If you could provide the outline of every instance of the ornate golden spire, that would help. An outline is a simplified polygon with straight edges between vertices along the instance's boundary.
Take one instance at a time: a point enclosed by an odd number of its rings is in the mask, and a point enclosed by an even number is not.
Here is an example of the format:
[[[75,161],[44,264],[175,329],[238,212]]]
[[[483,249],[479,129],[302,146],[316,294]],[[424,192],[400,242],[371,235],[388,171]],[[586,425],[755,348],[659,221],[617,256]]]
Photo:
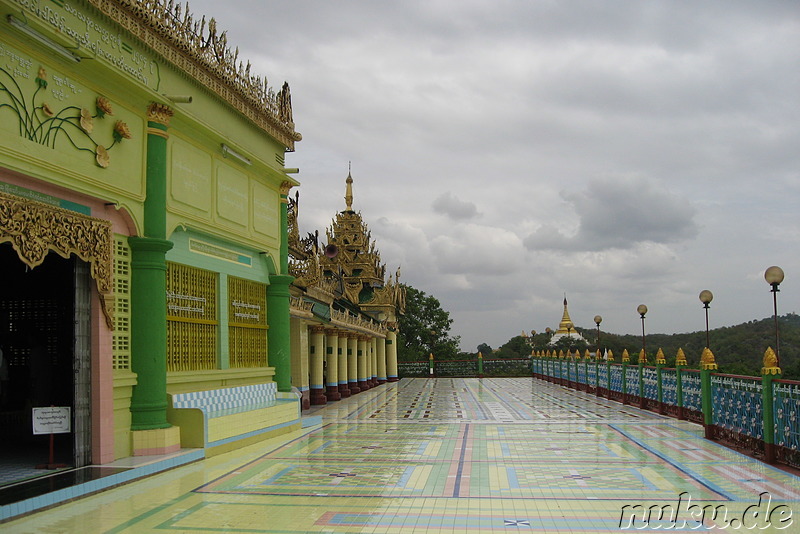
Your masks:
[[[349,163],[348,174],[346,181],[346,193],[344,198],[346,202],[346,211],[352,211],[353,196],[352,187],[353,180],[351,174],[350,164]]]
[[[556,334],[571,334],[575,332],[573,323],[569,315],[568,310],[568,306],[566,296],[565,296],[563,301],[564,307],[562,318],[559,324],[558,331],[557,329]],[[568,330],[567,325],[570,325]]]

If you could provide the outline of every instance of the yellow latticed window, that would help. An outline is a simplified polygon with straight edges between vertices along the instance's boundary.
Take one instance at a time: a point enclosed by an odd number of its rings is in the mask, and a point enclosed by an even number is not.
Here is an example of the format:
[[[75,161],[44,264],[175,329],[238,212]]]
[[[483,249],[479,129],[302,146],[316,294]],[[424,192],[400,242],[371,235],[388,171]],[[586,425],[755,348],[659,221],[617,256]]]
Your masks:
[[[187,371],[217,369],[217,273],[184,265],[168,262],[167,267],[167,371]]]
[[[258,367],[268,366],[267,351],[266,292],[266,284],[229,276],[228,281],[229,339],[229,363],[231,368]]]
[[[113,260],[114,278],[114,331],[112,337],[112,366],[114,370],[125,370],[130,369],[131,357],[130,334],[130,250],[125,236],[115,235],[114,244],[114,256]]]

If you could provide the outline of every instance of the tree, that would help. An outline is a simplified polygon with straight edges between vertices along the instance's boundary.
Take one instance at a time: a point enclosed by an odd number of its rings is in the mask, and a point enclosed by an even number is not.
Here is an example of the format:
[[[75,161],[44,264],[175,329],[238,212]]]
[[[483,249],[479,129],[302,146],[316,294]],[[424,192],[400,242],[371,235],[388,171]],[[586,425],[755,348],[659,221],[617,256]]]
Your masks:
[[[530,356],[531,351],[531,347],[527,338],[520,336],[515,336],[499,348],[498,352],[498,356],[502,358],[518,358]]]
[[[449,313],[442,308],[440,302],[436,298],[405,284],[406,294],[406,307],[405,314],[399,319],[398,348],[398,360],[403,361],[416,361],[427,359],[431,352],[436,359],[457,359],[459,352],[460,336],[450,337],[449,333],[452,322]]]
[[[493,350],[491,346],[486,343],[482,343],[477,346],[477,352],[480,352],[484,357],[492,354]]]

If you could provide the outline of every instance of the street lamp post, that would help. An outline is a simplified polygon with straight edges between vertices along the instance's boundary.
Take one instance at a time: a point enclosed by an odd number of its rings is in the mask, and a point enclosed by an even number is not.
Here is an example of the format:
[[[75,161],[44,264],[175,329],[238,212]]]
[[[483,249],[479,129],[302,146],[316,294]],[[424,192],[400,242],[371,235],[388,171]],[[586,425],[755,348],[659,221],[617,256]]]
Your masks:
[[[599,354],[601,349],[600,344],[600,325],[602,321],[602,317],[600,315],[596,315],[595,317],[594,315],[594,322],[596,323],[597,331],[597,352],[599,356]]]
[[[710,349],[709,336],[709,324],[708,315],[709,305],[713,298],[713,293],[709,290],[704,290],[700,292],[699,297],[700,301],[703,303],[705,311],[706,333],[706,348]]]
[[[646,355],[646,351],[645,328],[645,315],[648,310],[647,306],[641,303],[637,308],[637,312],[641,315],[642,329],[642,349]]]
[[[771,291],[773,294],[774,320],[775,330],[775,352],[777,360],[777,366],[780,366],[779,328],[778,325],[777,302],[777,292],[779,292],[779,285],[784,281],[784,272],[779,266],[770,266],[765,272],[764,276],[767,283],[772,287]]]

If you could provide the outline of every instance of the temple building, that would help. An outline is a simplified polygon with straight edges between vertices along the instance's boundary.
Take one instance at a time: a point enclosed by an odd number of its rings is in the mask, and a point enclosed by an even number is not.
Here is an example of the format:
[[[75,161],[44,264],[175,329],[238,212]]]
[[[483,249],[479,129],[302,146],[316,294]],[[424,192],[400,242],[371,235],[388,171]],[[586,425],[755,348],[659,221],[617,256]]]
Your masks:
[[[553,334],[550,340],[549,344],[552,345],[556,344],[561,338],[569,338],[576,341],[586,341],[575,329],[574,324],[569,316],[567,299],[565,295],[563,303],[564,307],[562,317],[557,330]]]
[[[197,19],[178,3],[146,0],[89,0],[47,3],[0,0],[0,270],[4,281],[0,302],[0,346],[5,364],[0,382],[0,455],[25,457],[32,464],[48,459],[48,433],[55,434],[55,462],[74,467],[106,463],[131,456],[169,454],[192,448],[195,459],[300,428],[300,403],[292,388],[287,210],[289,190],[298,184],[283,160],[301,138],[294,126],[289,84],[274,90],[232,51],[214,19]],[[389,337],[387,323],[367,323],[364,312],[348,331],[383,339]]]
[[[292,384],[301,392],[304,408],[339,400],[388,382],[397,381],[397,319],[405,311],[405,290],[401,285],[399,268],[395,277],[387,276],[374,240],[360,213],[353,210],[353,179],[349,173],[346,179],[345,209],[337,213],[326,233],[326,245],[319,244],[319,231],[301,238],[298,225],[299,194],[289,201],[289,242],[290,272],[295,278],[291,288],[291,326]]]

